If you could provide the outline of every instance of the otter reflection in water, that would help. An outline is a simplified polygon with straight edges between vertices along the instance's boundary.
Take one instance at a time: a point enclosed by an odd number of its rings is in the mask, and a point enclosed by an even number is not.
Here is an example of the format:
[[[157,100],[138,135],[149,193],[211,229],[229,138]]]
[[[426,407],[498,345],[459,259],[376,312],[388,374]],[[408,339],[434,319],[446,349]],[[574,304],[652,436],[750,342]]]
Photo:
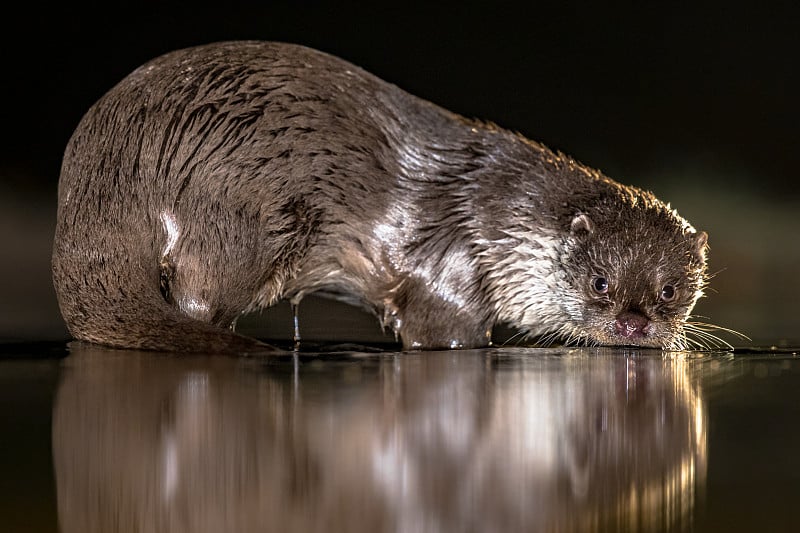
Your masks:
[[[689,525],[697,492],[704,485],[706,448],[704,409],[689,360],[586,349],[530,355],[531,351],[475,351],[315,358],[306,356],[263,359],[174,358],[139,352],[118,352],[76,343],[66,363],[54,410],[53,443],[60,525],[63,532],[152,531],[220,532],[267,531],[475,531],[627,529],[658,530]]]

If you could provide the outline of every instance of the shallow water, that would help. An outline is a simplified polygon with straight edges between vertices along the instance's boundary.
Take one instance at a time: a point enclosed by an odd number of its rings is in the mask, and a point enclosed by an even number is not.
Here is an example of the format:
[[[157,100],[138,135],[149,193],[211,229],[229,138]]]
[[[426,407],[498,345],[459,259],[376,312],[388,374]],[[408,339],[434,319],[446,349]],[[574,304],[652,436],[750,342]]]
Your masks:
[[[800,524],[796,500],[800,490],[800,357],[792,349],[670,354],[649,350],[515,348],[423,353],[367,352],[292,353],[268,358],[193,357],[104,349],[80,343],[2,344],[0,401],[3,447],[0,509],[5,531],[107,532],[112,531],[369,531],[789,531]]]

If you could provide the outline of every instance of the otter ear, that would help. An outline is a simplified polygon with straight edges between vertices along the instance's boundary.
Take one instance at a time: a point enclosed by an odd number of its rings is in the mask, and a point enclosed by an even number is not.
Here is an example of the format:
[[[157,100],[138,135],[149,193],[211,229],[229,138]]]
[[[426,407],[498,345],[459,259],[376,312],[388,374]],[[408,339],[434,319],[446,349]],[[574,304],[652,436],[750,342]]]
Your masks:
[[[585,214],[579,213],[572,219],[570,227],[571,235],[580,236],[588,235],[594,232],[594,224],[590,218]]]
[[[693,234],[691,237],[693,240],[693,254],[701,261],[705,261],[706,253],[708,249],[708,235],[705,231],[701,231]]]

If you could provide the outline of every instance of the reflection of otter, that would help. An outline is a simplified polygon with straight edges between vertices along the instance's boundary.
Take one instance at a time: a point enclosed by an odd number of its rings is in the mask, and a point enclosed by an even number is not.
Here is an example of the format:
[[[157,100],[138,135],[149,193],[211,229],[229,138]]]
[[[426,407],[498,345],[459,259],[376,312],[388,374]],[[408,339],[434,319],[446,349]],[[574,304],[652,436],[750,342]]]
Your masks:
[[[514,356],[514,351],[394,356],[347,357],[320,362],[302,358],[294,372],[292,358],[259,360],[166,358],[140,353],[117,353],[88,345],[77,345],[68,359],[54,411],[53,442],[60,522],[64,533],[100,531],[462,531],[611,529],[631,527],[654,530],[686,523],[691,517],[696,486],[704,484],[704,413],[685,361],[645,357],[586,357],[584,351],[533,359]]]

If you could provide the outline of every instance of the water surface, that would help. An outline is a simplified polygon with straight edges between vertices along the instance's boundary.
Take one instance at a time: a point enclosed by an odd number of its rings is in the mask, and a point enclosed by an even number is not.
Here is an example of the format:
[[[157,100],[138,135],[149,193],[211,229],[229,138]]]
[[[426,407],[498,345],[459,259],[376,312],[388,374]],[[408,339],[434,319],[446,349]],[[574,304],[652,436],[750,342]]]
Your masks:
[[[800,523],[796,502],[800,489],[800,401],[800,358],[791,350],[664,354],[655,350],[510,348],[428,353],[364,352],[293,353],[263,358],[184,356],[105,349],[81,343],[5,346],[0,368],[4,478],[0,506],[9,531],[209,531],[401,531],[790,531]]]

